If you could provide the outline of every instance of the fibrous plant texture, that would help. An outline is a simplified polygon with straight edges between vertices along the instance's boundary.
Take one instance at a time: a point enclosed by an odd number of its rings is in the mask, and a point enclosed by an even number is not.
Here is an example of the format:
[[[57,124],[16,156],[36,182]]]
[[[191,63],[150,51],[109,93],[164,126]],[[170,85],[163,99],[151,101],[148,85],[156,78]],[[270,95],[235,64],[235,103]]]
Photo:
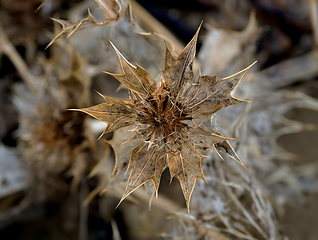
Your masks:
[[[148,72],[139,66],[134,66],[128,62],[120,52],[115,48],[121,63],[123,74],[111,74],[129,89],[129,99],[121,99],[103,96],[106,102],[95,106],[79,110],[107,123],[104,133],[111,132],[121,128],[130,126],[130,131],[134,131],[134,136],[128,141],[139,140],[139,145],[132,150],[127,170],[130,171],[127,186],[121,201],[140,186],[151,180],[157,195],[162,172],[168,167],[170,171],[171,179],[175,176],[179,179],[188,209],[191,196],[197,177],[205,180],[201,166],[201,158],[204,157],[197,148],[209,148],[215,150],[220,149],[230,154],[235,159],[244,166],[231,147],[222,147],[222,143],[227,143],[228,138],[222,136],[216,132],[209,132],[193,121],[205,115],[210,115],[225,107],[240,103],[245,101],[231,96],[231,93],[251,66],[231,76],[217,80],[217,76],[201,76],[194,82],[193,63],[199,29],[193,38],[176,59],[167,48],[166,50],[165,67],[156,82]],[[119,166],[115,166],[115,173]]]

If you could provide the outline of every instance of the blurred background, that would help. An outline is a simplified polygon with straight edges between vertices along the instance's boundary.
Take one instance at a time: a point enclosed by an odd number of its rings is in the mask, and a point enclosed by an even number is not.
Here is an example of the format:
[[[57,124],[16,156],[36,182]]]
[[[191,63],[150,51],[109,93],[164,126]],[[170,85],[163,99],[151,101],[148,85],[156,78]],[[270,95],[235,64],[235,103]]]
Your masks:
[[[318,0],[249,0],[137,1],[49,0],[44,2],[40,0],[0,0],[0,239],[78,239],[83,240],[118,239],[302,239],[315,240],[318,235],[318,110]],[[101,72],[122,73],[119,61],[108,40],[112,41],[130,62],[137,63],[156,77],[164,67],[165,45],[177,56],[191,39],[202,21],[194,67],[195,75],[217,75],[221,78],[234,74],[257,60],[257,64],[248,72],[233,95],[251,102],[221,110],[216,116],[225,136],[239,138],[231,143],[246,166],[247,171],[230,158],[223,163],[214,152],[208,152],[209,157],[202,160],[202,167],[209,185],[198,179],[191,202],[191,216],[188,216],[180,187],[176,178],[169,184],[170,176],[167,170],[163,174],[158,199],[153,199],[150,211],[147,191],[142,187],[116,208],[125,188],[125,179],[118,173],[112,177],[115,155],[112,145],[116,145],[123,133],[119,131],[107,134],[101,140],[95,141],[105,128],[104,124],[80,113],[67,111],[66,109],[87,107],[104,101],[95,91],[107,96],[127,98],[127,90],[113,77]],[[121,158],[129,157],[129,147],[121,149]]]

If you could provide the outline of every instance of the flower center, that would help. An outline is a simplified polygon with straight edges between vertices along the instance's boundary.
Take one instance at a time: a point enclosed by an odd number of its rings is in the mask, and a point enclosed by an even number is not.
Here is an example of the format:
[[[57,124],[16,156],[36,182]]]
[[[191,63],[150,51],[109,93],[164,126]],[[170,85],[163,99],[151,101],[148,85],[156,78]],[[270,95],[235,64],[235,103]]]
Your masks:
[[[134,105],[138,106],[138,110],[137,123],[138,121],[137,131],[140,135],[143,140],[152,144],[163,146],[166,146],[168,150],[171,144],[176,144],[183,135],[184,129],[187,125],[181,121],[186,120],[191,120],[192,118],[186,115],[181,104],[173,101],[170,95],[169,89],[162,87],[157,88],[151,96],[147,99],[139,101]]]

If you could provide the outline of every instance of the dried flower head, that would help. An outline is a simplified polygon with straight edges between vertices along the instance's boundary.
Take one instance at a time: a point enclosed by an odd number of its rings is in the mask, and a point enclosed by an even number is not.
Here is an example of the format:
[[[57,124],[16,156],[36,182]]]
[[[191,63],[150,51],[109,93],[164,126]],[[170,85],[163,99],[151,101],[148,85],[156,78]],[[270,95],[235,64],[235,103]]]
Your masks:
[[[175,175],[179,179],[188,209],[191,196],[197,177],[205,180],[201,167],[201,159],[203,155],[196,150],[197,147],[210,148],[217,151],[214,145],[229,139],[218,134],[210,132],[195,124],[193,120],[204,115],[210,115],[227,106],[240,103],[245,101],[231,97],[231,93],[251,66],[229,77],[217,80],[216,76],[201,76],[194,83],[194,74],[192,68],[199,28],[194,37],[176,59],[167,48],[166,50],[165,67],[157,83],[148,72],[139,66],[132,66],[114,46],[121,63],[123,74],[110,74],[116,78],[129,89],[129,99],[120,99],[104,96],[106,103],[79,110],[107,123],[104,133],[110,132],[120,128],[131,126],[135,134],[130,140],[140,140],[140,144],[132,151],[127,169],[130,173],[126,189],[120,202],[141,185],[151,180],[157,194],[162,173],[168,166],[172,179]]]
[[[72,48],[62,47],[56,44],[51,50],[52,57],[48,60],[38,59],[38,66],[44,72],[27,85],[18,85],[15,89],[15,103],[19,112],[20,117],[19,140],[19,148],[23,156],[23,159],[29,166],[33,170],[35,178],[40,182],[40,186],[44,186],[48,185],[51,187],[44,187],[43,195],[54,193],[52,190],[61,190],[60,183],[64,182],[65,176],[72,177],[72,186],[74,190],[78,187],[82,178],[86,171],[90,171],[96,149],[95,144],[89,140],[95,136],[91,133],[87,133],[84,120],[80,113],[64,110],[67,108],[81,107],[87,105],[88,100],[83,93],[90,87],[89,82],[84,79],[85,75],[81,73],[83,63],[78,53]],[[67,64],[58,58],[62,55],[57,54],[63,51],[63,56]]]

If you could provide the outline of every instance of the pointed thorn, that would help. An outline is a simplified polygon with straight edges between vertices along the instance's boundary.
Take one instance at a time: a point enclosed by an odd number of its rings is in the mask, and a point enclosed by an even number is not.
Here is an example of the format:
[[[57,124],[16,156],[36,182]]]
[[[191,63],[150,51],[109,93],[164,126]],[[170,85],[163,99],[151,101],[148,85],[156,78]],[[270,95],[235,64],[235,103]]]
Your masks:
[[[59,34],[54,38],[53,39],[46,47],[45,50],[46,50],[57,40],[60,36],[60,34]]]
[[[131,194],[134,190],[130,191],[129,192],[124,194],[121,199],[119,203],[118,203],[116,207],[117,209],[119,205]]]
[[[190,217],[190,207],[188,202],[187,205],[188,217]]]
[[[174,176],[173,175],[170,179],[169,185],[171,185],[172,181]]]
[[[92,15],[89,8],[87,9],[88,11],[88,16]]]
[[[116,52],[118,56],[122,54],[120,52],[112,42],[111,40],[108,40]]]
[[[103,137],[107,130],[108,126],[107,126],[103,132],[98,138],[96,141],[98,141]],[[107,125],[108,125],[108,124],[107,123]]]
[[[52,40],[46,47],[44,50],[46,50],[53,44],[54,40]]]
[[[223,157],[221,155],[217,150],[215,147],[215,145],[213,145],[213,149],[223,161],[224,161]]]
[[[120,144],[122,145],[129,142],[135,140],[139,140],[135,138],[133,138],[137,135],[135,134],[133,137],[123,142]],[[132,130],[127,130],[130,131]]]
[[[122,198],[115,208],[117,209],[124,199]]]
[[[241,81],[246,73],[251,67],[257,63],[257,61],[254,61],[253,63],[244,69],[236,73],[224,78],[218,80],[225,80],[230,78],[243,72],[244,72],[242,76],[240,78],[238,83],[237,84]]]
[[[50,18],[52,20],[61,24],[63,28],[64,27],[64,23],[63,25],[62,21],[58,20],[60,19]]]
[[[236,154],[236,158],[232,157],[234,156],[229,156],[239,163],[247,170],[249,170],[247,168],[237,155]]]
[[[106,101],[105,96],[101,94],[101,93],[96,90],[94,91],[99,95]]]
[[[203,20],[202,20],[197,30],[195,35],[198,35],[201,28],[203,24]]]
[[[179,55],[178,58],[182,55],[182,54],[188,47],[194,43],[195,43],[194,45],[194,49],[196,49],[196,45],[198,36],[202,25],[203,23],[203,21],[202,21],[199,26],[195,34],[191,40],[185,47]]]
[[[124,62],[129,65],[129,67],[136,69],[136,66],[132,65],[122,54],[115,46],[109,39],[109,41],[110,43],[116,52],[117,55],[120,61],[123,72],[125,75],[123,63]]]

